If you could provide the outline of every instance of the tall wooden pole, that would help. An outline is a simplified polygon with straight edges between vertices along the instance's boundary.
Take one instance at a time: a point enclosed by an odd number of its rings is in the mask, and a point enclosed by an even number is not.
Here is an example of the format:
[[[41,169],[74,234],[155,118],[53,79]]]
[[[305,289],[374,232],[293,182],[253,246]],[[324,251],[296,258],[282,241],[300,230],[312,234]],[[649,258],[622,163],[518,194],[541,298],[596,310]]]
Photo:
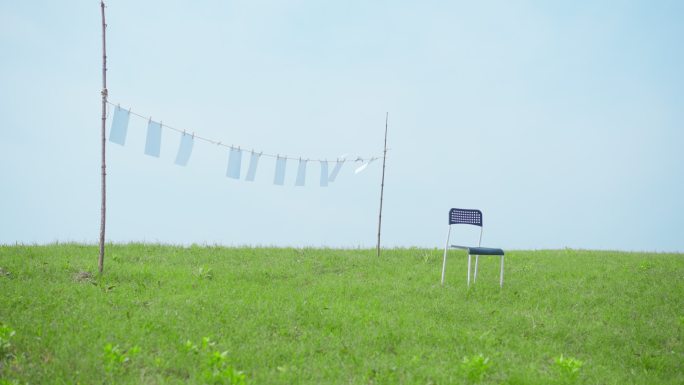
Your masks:
[[[106,112],[108,92],[106,84],[106,62],[107,58],[106,53],[106,33],[105,10],[105,5],[104,0],[101,0],[102,32],[103,66],[102,67],[102,89],[101,93],[102,99],[102,114],[101,137],[101,221],[100,226],[99,253],[98,270],[101,275],[103,271],[105,247],[105,234],[106,212],[106,159],[105,155],[106,149],[105,132]]]
[[[386,117],[385,134],[384,141],[383,164],[382,172],[381,189],[380,199],[379,218],[378,224],[377,247],[377,256],[380,257],[381,233],[382,213],[383,203],[384,187],[385,171],[387,148],[387,140],[388,118],[388,113],[386,113]]]

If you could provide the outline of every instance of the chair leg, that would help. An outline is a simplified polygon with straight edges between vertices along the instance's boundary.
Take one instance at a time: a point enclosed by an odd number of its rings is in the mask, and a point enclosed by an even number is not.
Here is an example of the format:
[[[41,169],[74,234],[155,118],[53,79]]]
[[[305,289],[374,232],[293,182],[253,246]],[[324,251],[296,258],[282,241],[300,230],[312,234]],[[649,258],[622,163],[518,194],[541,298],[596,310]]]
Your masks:
[[[467,285],[469,288],[470,284],[470,280],[471,264],[471,256],[472,255],[468,254],[468,264],[467,281]]]
[[[443,264],[441,278],[441,285],[443,285],[444,284],[445,274],[446,263],[448,247],[449,247],[449,242],[451,226],[449,224],[448,229],[447,238],[446,240],[443,258]]]
[[[477,278],[478,268],[479,255],[476,255],[475,258],[475,265],[474,270],[473,283],[475,283]]]
[[[500,271],[500,285],[501,289],[503,287],[504,275],[504,255],[501,256]]]

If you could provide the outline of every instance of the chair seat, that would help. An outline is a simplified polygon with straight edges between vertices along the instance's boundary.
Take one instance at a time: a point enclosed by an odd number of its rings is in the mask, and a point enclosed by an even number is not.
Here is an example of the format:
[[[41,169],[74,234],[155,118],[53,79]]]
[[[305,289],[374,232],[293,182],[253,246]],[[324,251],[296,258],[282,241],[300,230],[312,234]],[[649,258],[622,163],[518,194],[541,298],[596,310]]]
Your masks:
[[[469,254],[474,255],[504,255],[504,251],[501,249],[497,248],[475,247],[470,247],[469,249],[468,247],[469,253]]]
[[[504,250],[497,248],[475,247],[468,247],[455,245],[451,245],[452,248],[467,249],[470,255],[504,255]]]

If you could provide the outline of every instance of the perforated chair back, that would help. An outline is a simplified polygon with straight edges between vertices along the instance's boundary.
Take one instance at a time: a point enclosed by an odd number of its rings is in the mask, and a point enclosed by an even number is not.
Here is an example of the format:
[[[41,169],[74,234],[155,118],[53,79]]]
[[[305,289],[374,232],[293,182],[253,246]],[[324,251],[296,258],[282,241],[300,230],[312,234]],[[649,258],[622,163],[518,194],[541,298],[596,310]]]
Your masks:
[[[465,224],[478,226],[483,227],[482,218],[482,211],[475,209],[464,209],[452,208],[449,212],[449,225],[456,224]]]

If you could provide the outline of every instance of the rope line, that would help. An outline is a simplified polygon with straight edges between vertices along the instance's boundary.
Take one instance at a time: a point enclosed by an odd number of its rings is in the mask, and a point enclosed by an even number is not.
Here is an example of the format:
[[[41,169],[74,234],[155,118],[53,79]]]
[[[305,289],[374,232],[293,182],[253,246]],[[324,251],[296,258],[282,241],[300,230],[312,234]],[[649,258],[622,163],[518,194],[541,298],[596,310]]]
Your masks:
[[[380,158],[379,156],[367,157],[368,158],[358,157],[353,159],[335,158],[334,160],[322,159],[316,159],[301,157],[283,156],[283,155],[251,150],[252,153],[257,153],[262,156],[279,159],[300,160],[326,162],[339,162],[343,163],[350,162],[371,162]],[[229,145],[222,142],[195,134],[194,131],[179,129],[159,121],[160,126],[164,127],[182,134],[188,134],[199,140],[215,145],[231,149],[237,149],[244,150],[242,146]],[[128,109],[123,108],[118,104],[107,101],[107,104],[126,110],[130,114],[148,121],[153,121],[151,117],[145,116]]]

